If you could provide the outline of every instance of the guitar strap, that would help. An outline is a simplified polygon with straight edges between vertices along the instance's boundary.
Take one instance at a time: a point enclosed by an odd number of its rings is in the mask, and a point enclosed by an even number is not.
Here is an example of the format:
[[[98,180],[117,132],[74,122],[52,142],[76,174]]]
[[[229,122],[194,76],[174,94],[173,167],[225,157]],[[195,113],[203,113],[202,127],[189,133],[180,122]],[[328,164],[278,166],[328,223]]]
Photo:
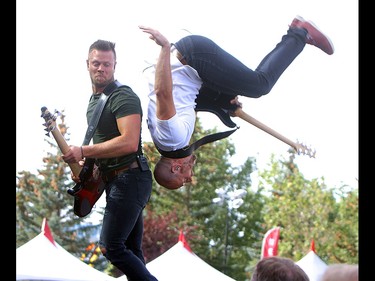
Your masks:
[[[186,157],[190,155],[197,149],[201,146],[207,143],[214,142],[214,141],[222,139],[229,136],[230,135],[235,131],[239,128],[238,127],[235,129],[223,132],[215,133],[205,136],[198,140],[192,144],[184,148],[173,151],[166,151],[162,150],[156,146],[156,147],[161,155],[165,157],[177,159],[175,158],[182,158]]]
[[[122,85],[121,83],[116,80],[106,86],[101,95],[93,113],[93,115],[88,126],[84,140],[82,145],[88,145],[90,142],[91,138],[92,138],[98,123],[102,112],[107,101],[109,97],[113,92],[115,90]]]

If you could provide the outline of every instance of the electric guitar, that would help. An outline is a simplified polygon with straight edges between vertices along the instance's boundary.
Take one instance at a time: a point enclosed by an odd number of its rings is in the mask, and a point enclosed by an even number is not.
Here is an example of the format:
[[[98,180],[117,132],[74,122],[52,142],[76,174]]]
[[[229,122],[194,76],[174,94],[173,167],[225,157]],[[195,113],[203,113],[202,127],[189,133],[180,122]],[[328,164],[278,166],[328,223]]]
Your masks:
[[[88,215],[97,201],[98,201],[104,191],[105,184],[102,180],[100,172],[94,162],[95,160],[91,158],[86,158],[83,167],[78,163],[70,163],[68,164],[74,176],[79,177],[80,181],[72,188],[68,189],[68,194],[74,196],[74,213],[80,217],[84,217]],[[63,154],[69,150],[69,146],[57,126],[56,120],[59,113],[57,110],[53,115],[46,107],[41,107],[42,117],[45,121],[44,125],[47,137],[51,132],[53,136]]]
[[[295,142],[289,139],[271,128],[264,124],[259,121],[242,110],[242,108],[238,107],[234,112],[235,116],[239,117],[242,119],[264,131],[273,136],[292,147],[298,155],[303,154],[303,155],[307,155],[311,158],[315,158],[316,151],[309,147],[299,142]]]
[[[245,121],[253,125],[284,142],[292,147],[298,155],[302,154],[307,155],[311,158],[315,158],[316,151],[310,147],[307,146],[299,142],[295,142],[287,138],[281,134],[259,121],[242,110],[242,108],[230,103],[230,100],[234,99],[236,95],[219,95],[214,91],[208,88],[201,88],[200,93],[195,101],[196,101],[196,106],[195,111],[204,111],[208,112],[213,113],[228,127],[233,128],[237,126],[232,120],[231,117],[230,112],[233,112],[235,117],[239,117]]]

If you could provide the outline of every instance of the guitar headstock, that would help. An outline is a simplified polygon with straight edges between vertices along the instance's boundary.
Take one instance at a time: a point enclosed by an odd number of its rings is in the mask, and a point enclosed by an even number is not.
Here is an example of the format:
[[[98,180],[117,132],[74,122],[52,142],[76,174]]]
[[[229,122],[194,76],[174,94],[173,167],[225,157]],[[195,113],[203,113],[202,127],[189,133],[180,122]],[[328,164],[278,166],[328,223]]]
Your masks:
[[[299,142],[297,142],[295,147],[294,148],[296,151],[298,155],[303,154],[303,155],[307,155],[311,158],[315,158],[316,150],[311,148],[312,147],[308,147],[304,144]]]
[[[56,120],[57,118],[60,114],[61,113],[55,110],[55,113],[53,114],[46,108],[48,107],[42,107],[41,110],[42,113],[41,116],[45,121],[45,123],[43,124],[46,128],[45,127],[45,131],[47,131],[46,135],[49,136],[49,133],[55,129],[56,127]]]

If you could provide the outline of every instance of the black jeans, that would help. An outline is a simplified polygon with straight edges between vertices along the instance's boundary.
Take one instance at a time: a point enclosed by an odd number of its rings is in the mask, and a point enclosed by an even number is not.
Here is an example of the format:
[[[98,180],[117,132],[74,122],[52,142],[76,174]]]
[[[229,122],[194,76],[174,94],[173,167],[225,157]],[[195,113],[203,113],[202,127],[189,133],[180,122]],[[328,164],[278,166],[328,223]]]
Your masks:
[[[141,172],[140,169],[130,169],[119,175],[107,184],[106,189],[106,204],[99,244],[101,248],[105,248],[103,254],[109,261],[126,275],[128,280],[158,281],[146,268],[142,248],[143,226],[143,221],[142,212],[150,198],[152,187],[152,175],[150,170]]]
[[[207,88],[226,95],[240,95],[248,97],[256,98],[269,93],[274,85],[285,70],[301,52],[306,44],[306,40],[307,30],[296,28],[289,28],[287,32],[276,46],[261,62],[255,71],[249,68],[230,54],[221,48],[211,40],[205,37],[197,35],[186,36],[173,44],[181,54],[188,64],[196,70],[203,82],[202,89]]]

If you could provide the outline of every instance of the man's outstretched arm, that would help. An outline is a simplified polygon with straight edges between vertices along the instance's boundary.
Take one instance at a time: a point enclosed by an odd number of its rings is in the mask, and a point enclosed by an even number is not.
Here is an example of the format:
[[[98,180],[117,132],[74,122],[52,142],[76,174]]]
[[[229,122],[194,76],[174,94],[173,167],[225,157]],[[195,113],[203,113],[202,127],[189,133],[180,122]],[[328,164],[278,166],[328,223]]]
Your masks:
[[[171,47],[170,43],[167,38],[158,31],[144,26],[138,26],[144,32],[150,34],[150,39],[155,41],[161,48],[158,60],[156,66],[155,77],[155,81],[154,88],[156,96],[156,115],[158,119],[163,120],[167,120],[174,116],[176,113],[172,92],[173,87],[172,82],[171,68],[170,61],[170,55]]]

